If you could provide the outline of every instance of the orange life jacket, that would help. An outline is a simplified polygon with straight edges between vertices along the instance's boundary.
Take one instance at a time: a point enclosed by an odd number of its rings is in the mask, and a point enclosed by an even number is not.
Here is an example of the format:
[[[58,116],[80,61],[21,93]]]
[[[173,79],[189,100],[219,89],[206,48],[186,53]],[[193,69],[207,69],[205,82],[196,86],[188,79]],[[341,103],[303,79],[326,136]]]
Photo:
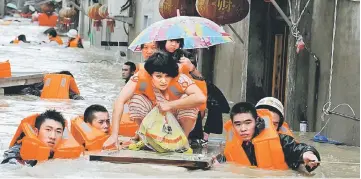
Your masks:
[[[205,81],[203,80],[204,81],[193,79],[193,78],[190,74],[189,70],[185,65],[179,64],[179,73],[187,75],[188,77],[192,79],[195,83],[201,90],[206,97],[207,95],[207,86]],[[144,68],[144,63],[140,63],[136,65],[138,66],[137,67],[135,73],[137,73],[139,71],[147,71]],[[200,111],[204,111],[207,107],[207,101],[200,106],[198,107]]]
[[[130,119],[128,103],[124,105],[123,112],[120,123],[119,127],[119,131],[118,134],[122,136],[130,137],[134,137],[136,133],[136,132],[139,128],[138,124]]]
[[[64,99],[69,99],[69,90],[73,90],[72,91],[77,94],[81,94],[77,86],[74,78],[69,75],[61,74],[46,74],[44,77],[44,86],[41,94],[41,98],[45,98]]]
[[[143,70],[138,72],[138,82],[137,82],[135,94],[142,94],[148,97],[148,98],[155,106],[156,102],[156,97],[153,88],[152,84],[151,77],[146,70]],[[169,96],[169,100],[172,101],[179,99],[185,93],[180,84],[178,83],[179,75],[178,76],[172,79],[167,89],[167,93]]]
[[[257,136],[252,139],[252,143],[254,146],[255,154],[258,168],[266,169],[287,170],[288,166],[285,160],[283,150],[281,145],[279,136],[277,132],[274,128],[272,123],[269,117],[264,117],[265,123],[265,129]],[[242,146],[243,141],[241,136],[234,130],[233,125],[231,119],[225,123],[224,127],[227,134],[226,139],[226,145],[224,151],[225,156],[227,161],[234,162],[238,164],[248,166],[252,166]],[[271,117],[271,114],[267,115]]]
[[[284,134],[290,136],[294,138],[294,136],[287,123],[284,121],[281,127],[280,127],[278,132],[281,134]]]
[[[22,144],[20,151],[20,155],[23,160],[34,160],[43,161],[48,160],[51,150],[55,151],[54,152],[54,157],[52,158],[56,158],[71,159],[78,158],[83,151],[83,147],[78,143],[70,133],[67,127],[65,127],[63,134],[62,140],[52,149],[38,139],[34,131],[36,118],[40,114],[35,114],[23,119],[18,127],[16,132],[12,139],[9,147],[14,146],[17,142]],[[17,140],[23,131],[25,135],[21,140]],[[64,125],[67,126],[67,123]]]
[[[76,38],[68,42],[68,47],[77,48],[78,46],[78,44],[80,40],[80,36],[77,36]]]
[[[104,142],[108,139],[109,135],[93,127],[88,123],[84,122],[83,117],[75,117],[77,118],[71,120],[71,132],[74,137],[78,143],[83,144],[84,144],[85,149],[89,151],[97,150],[101,150]]]
[[[49,16],[45,13],[39,13],[38,17],[38,21],[40,26],[46,26],[55,27],[58,19],[58,16],[55,14],[53,14]]]
[[[85,149],[88,151],[101,150],[104,142],[107,140],[110,135],[111,131],[110,129],[109,134],[107,134],[93,127],[88,123],[84,122],[84,118],[81,116],[79,116],[71,120],[71,132],[74,137],[78,143],[83,144],[84,144]],[[127,111],[124,111],[121,120],[119,128],[119,133],[117,134],[124,136],[131,137],[135,136],[135,134],[139,127],[138,126],[134,121],[130,121],[129,119],[129,115]]]
[[[179,68],[179,72],[183,74],[186,74],[189,78],[193,79],[193,80],[195,83],[200,89],[207,98],[207,85],[205,81],[206,80],[199,80],[195,79],[190,75],[190,71],[188,67],[184,65],[180,65]],[[207,107],[207,102],[203,103],[200,107],[199,105],[199,109],[200,111],[204,111]]]
[[[51,36],[50,41],[54,41],[58,43],[59,45],[63,45],[63,43],[62,39],[58,36],[54,37],[52,37]]]
[[[282,126],[279,128],[278,133],[288,135],[292,137],[294,137],[294,136],[289,127],[287,123],[284,121]],[[267,109],[257,109],[257,112],[259,116],[263,118],[264,115],[267,115],[271,112]],[[272,118],[270,118],[271,120],[272,122]]]
[[[7,61],[3,62],[0,62],[0,78],[7,78],[12,76],[10,63],[8,59]]]
[[[19,42],[20,42],[17,38],[13,40],[13,44],[19,44]]]

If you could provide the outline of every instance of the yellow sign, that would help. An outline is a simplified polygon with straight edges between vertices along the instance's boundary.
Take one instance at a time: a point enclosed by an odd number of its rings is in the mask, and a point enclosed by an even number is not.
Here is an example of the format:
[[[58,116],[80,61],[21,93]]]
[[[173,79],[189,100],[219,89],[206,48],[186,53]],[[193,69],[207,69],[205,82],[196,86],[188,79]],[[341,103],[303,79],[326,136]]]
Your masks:
[[[230,12],[232,5],[232,0],[218,0],[217,6],[218,10],[223,10],[221,11],[226,10],[228,12]]]

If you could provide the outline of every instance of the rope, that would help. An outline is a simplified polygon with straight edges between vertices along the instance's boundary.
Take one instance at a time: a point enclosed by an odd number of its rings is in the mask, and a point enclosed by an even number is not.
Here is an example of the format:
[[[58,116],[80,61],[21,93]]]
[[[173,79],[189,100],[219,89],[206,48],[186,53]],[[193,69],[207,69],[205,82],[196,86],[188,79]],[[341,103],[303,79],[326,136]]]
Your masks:
[[[296,23],[296,25],[298,25],[300,21],[300,20],[302,17],[305,11],[309,4],[310,0],[308,0],[308,1],[304,7],[301,13],[299,18]]]
[[[323,110],[323,114],[321,116],[322,121],[324,121],[324,119],[325,115],[329,115],[329,113],[335,111],[335,109],[336,109],[341,106],[348,106],[352,112],[354,117],[355,116],[356,116],[354,111],[352,107],[348,104],[347,103],[343,103],[338,105],[334,108],[331,110],[329,110],[331,106],[331,102],[327,102],[323,107],[322,112]],[[326,122],[324,126],[321,129],[315,136],[320,134],[324,129],[327,125],[329,121],[331,118],[329,117]],[[328,105],[327,108],[326,107],[325,109],[326,105]]]
[[[334,18],[333,25],[332,43],[331,48],[331,58],[330,73],[329,84],[328,99],[328,103],[330,103],[329,107],[325,110],[327,110],[327,113],[330,109],[332,104],[331,103],[332,91],[332,87],[333,71],[334,52],[334,43],[336,31],[336,26],[337,14],[337,10],[338,0],[335,0]]]
[[[328,101],[325,105],[324,103],[323,110],[322,108],[323,113],[321,116],[322,121],[325,121],[325,115],[336,114],[335,109],[336,109],[341,106],[348,106],[352,112],[354,117],[355,118],[352,118],[348,116],[339,114],[341,116],[350,118],[356,121],[359,121],[355,114],[354,110],[353,109],[349,104],[345,103],[340,104],[335,107],[335,108],[331,109],[332,104],[331,100],[332,96],[332,87],[333,73],[334,55],[334,51],[335,43],[334,45],[336,31],[337,9],[338,4],[338,0],[335,0],[334,16],[333,27],[332,41],[331,52],[330,76],[329,80],[328,93]],[[292,17],[290,19],[292,24],[291,29],[291,34],[298,40],[296,41],[301,41],[302,39],[302,35],[301,35],[299,30],[298,29],[298,25],[304,13],[310,2],[310,0],[308,0],[306,4],[301,12],[299,17],[296,22],[294,21]],[[319,60],[315,54],[310,50],[306,44],[305,43],[305,48],[316,61],[320,61]],[[327,125],[329,121],[332,118],[328,118],[325,124],[321,129],[316,135],[320,134],[324,129]],[[291,2],[292,1],[288,0],[288,3],[291,16],[292,14],[292,7]]]
[[[301,33],[300,35],[300,31],[298,29],[298,25],[300,21],[303,16],[304,13],[310,2],[310,0],[308,0],[306,4],[301,12],[299,17],[296,22],[292,19],[294,18],[290,18],[291,20],[292,25],[291,28],[291,32],[292,36],[293,36],[298,40],[296,41],[301,41],[303,39]],[[288,1],[290,12],[290,14],[292,14],[291,1],[289,0]]]
[[[331,52],[331,56],[330,75],[329,81],[328,96],[328,102],[324,105],[322,110],[323,112],[323,114],[321,116],[322,121],[326,120],[324,119],[325,115],[331,115],[329,114],[335,111],[335,109],[336,109],[341,106],[348,106],[352,112],[353,115],[356,119],[356,117],[355,113],[353,109],[349,104],[345,103],[340,104],[331,110],[330,111],[332,104],[331,100],[332,94],[332,84],[333,70],[334,52],[334,48],[335,44],[334,43],[336,31],[337,10],[338,1],[339,0],[335,0],[334,16],[333,27],[332,41]],[[331,117],[329,117],[326,122],[324,126],[321,129],[315,136],[320,134],[324,129],[327,125]],[[358,121],[360,120],[355,120]]]

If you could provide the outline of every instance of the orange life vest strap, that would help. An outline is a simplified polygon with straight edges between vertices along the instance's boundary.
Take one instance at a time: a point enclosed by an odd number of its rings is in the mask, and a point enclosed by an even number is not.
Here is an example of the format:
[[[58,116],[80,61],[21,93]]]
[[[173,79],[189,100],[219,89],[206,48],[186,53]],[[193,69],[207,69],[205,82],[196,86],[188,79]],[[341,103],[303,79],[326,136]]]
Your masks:
[[[282,125],[279,129],[278,133],[288,135],[292,137],[294,137],[294,136],[289,127],[287,123],[284,121]],[[271,120],[272,121],[272,115],[271,115],[269,110],[267,109],[257,109],[257,112],[260,117],[268,116]],[[269,116],[270,114],[271,116]]]

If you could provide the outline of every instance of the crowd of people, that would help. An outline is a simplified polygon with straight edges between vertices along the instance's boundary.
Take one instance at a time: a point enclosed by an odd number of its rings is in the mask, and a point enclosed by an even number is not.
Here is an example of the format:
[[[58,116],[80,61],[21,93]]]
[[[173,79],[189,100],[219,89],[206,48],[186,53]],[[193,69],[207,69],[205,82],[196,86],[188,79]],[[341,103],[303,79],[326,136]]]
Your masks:
[[[199,148],[207,146],[210,135],[226,133],[226,144],[224,152],[214,157],[214,163],[219,164],[226,162],[232,162],[246,166],[254,166],[265,169],[285,170],[290,168],[297,169],[301,164],[305,164],[307,170],[311,172],[320,164],[320,155],[314,147],[296,141],[285,120],[283,105],[279,100],[273,97],[266,97],[260,100],[256,105],[246,102],[238,102],[231,109],[223,93],[218,87],[202,76],[201,72],[197,70],[197,62],[193,53],[183,49],[184,42],[182,38],[162,41],[146,43],[141,45],[142,56],[145,62],[137,64],[130,61],[124,63],[122,70],[122,78],[126,83],[115,100],[111,117],[104,106],[97,104],[90,105],[85,111],[83,116],[73,120],[71,124],[71,133],[77,143],[63,137],[68,135],[66,121],[60,112],[53,110],[48,110],[29,119],[23,120],[14,136],[9,149],[5,152],[2,163],[21,164],[33,166],[39,161],[47,159],[64,157],[73,158],[79,157],[75,151],[67,148],[70,144],[88,150],[100,150],[119,145],[118,137],[122,120],[125,113],[129,114],[130,119],[140,126],[145,118],[154,108],[158,108],[161,114],[171,113],[176,119],[189,141],[190,148]],[[63,71],[58,74],[52,74],[44,78],[44,82],[33,85],[22,90],[22,94],[27,94],[39,96],[43,98],[84,99],[80,94],[73,75],[67,71]],[[77,34],[76,30],[71,30],[67,33],[69,40],[66,47],[74,47],[83,48],[81,40]],[[133,138],[134,142],[129,145],[129,149],[136,150],[147,148],[146,142],[136,132]],[[54,29],[48,29],[49,44],[63,45],[63,42]],[[19,35],[12,43],[27,42],[25,35]],[[33,156],[30,150],[36,150],[44,155]],[[229,120],[224,122],[223,114],[229,114]],[[27,125],[31,125],[33,130],[27,130]],[[62,79],[65,79],[67,85],[63,86]],[[204,127],[203,120],[207,115]],[[34,145],[44,146],[43,149]],[[37,141],[32,143],[28,140]]]

